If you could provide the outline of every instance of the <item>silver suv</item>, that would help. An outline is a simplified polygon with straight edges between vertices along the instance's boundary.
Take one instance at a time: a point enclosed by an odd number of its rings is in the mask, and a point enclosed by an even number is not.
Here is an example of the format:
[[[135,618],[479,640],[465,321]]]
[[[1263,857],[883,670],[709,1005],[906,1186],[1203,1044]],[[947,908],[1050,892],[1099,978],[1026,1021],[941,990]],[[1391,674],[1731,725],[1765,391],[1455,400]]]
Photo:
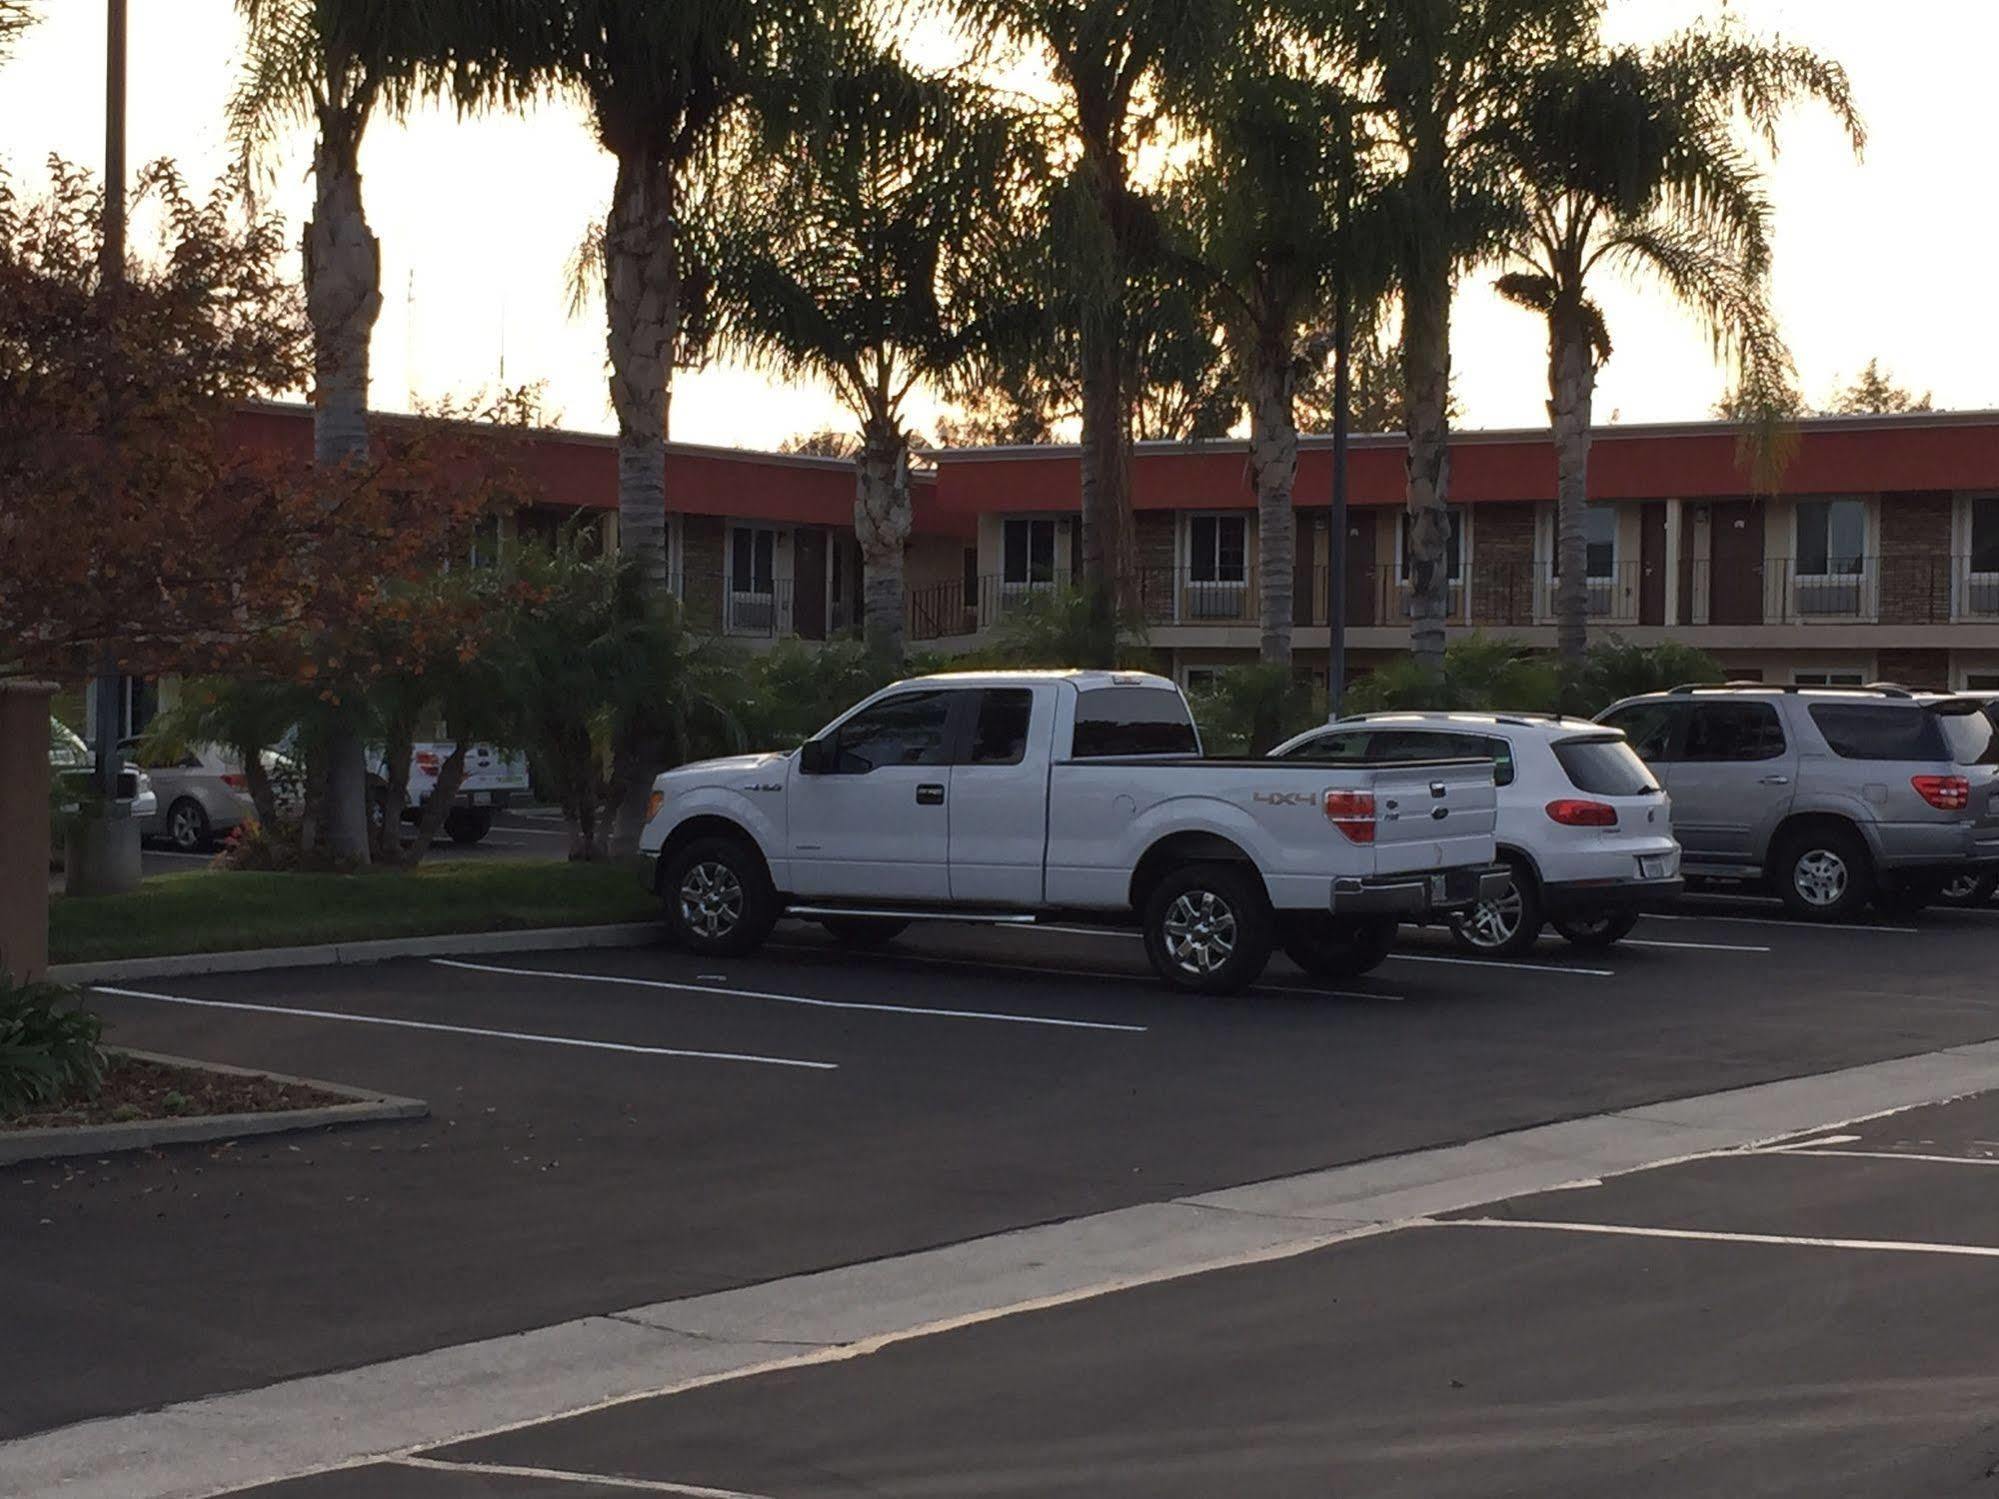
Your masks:
[[[1598,722],[1621,729],[1669,792],[1687,878],[1769,883],[1794,913],[1822,920],[1848,919],[1871,901],[1889,912],[1908,913],[1932,902],[1955,876],[1999,865],[1999,766],[1959,764],[1945,718],[1979,709],[1963,700],[1920,700],[1897,688],[1826,690],[1735,684],[1724,687],[1689,687],[1623,700],[1598,716]]]

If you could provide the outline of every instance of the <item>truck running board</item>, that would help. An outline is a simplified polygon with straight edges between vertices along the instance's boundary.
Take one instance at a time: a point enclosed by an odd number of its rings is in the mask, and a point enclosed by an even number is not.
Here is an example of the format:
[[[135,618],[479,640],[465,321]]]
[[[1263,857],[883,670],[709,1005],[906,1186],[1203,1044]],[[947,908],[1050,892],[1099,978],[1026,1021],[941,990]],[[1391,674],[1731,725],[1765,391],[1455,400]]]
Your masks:
[[[1004,912],[948,911],[926,908],[850,907],[791,905],[784,911],[787,916],[811,918],[836,917],[878,918],[915,921],[933,921],[977,924],[1034,925],[1038,918],[1031,914]]]

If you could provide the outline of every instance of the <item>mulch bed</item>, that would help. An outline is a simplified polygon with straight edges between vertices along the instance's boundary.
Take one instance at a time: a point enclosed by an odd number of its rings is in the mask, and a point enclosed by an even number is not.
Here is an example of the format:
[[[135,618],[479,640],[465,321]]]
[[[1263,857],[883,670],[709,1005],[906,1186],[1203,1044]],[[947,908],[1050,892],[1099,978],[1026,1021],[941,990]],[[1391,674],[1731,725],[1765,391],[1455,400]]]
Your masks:
[[[0,1119],[0,1131],[84,1126],[243,1113],[273,1112],[351,1103],[352,1099],[261,1076],[247,1076],[113,1056],[98,1095],[28,1114]]]

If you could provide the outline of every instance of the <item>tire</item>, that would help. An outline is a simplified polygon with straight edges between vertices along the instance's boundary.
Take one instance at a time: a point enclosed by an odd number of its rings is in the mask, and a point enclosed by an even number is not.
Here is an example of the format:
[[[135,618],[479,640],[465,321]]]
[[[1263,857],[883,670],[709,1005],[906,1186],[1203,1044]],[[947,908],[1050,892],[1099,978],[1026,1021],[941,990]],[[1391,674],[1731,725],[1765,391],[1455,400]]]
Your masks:
[[[677,851],[662,869],[659,886],[667,929],[679,946],[697,955],[732,957],[749,954],[762,944],[778,917],[778,902],[762,858],[753,845],[735,837],[696,838]]]
[[[1146,951],[1156,973],[1170,986],[1183,991],[1218,995],[1238,992],[1259,978],[1271,955],[1275,923],[1260,882],[1237,866],[1224,863],[1195,863],[1169,871],[1151,891],[1142,913]]]
[[[1354,979],[1372,971],[1386,959],[1396,939],[1400,925],[1391,918],[1338,918],[1326,913],[1309,913],[1289,920],[1282,949],[1292,962],[1313,977],[1332,980]]]
[[[1946,882],[1937,895],[1938,904],[1956,908],[1975,908],[1988,904],[1999,889],[1999,873],[1959,875]]]
[[[1586,950],[1597,950],[1612,947],[1629,935],[1638,920],[1638,913],[1634,911],[1603,912],[1591,917],[1553,917],[1548,924],[1571,945]]]
[[[819,923],[840,945],[857,950],[871,950],[885,946],[904,931],[911,924],[906,920],[888,917],[834,916],[821,918]]]
[[[1483,956],[1517,958],[1534,950],[1544,923],[1543,906],[1537,883],[1529,866],[1518,855],[1502,854],[1498,862],[1504,864],[1512,877],[1512,888],[1507,894],[1451,916],[1448,922],[1454,939],[1460,949]]]
[[[379,789],[370,789],[367,798],[367,819],[371,838],[379,844],[388,817],[387,802],[387,793]]]
[[[493,813],[486,809],[467,810],[453,809],[446,814],[442,828],[453,844],[465,846],[476,844],[487,836],[493,826]]]
[[[1773,861],[1772,878],[1776,893],[1792,914],[1810,920],[1828,922],[1848,920],[1860,914],[1873,896],[1875,883],[1868,848],[1858,833],[1833,823],[1787,836]]]
[[[170,806],[164,822],[165,836],[175,849],[184,853],[196,853],[208,850],[213,842],[212,828],[207,813],[198,801],[190,797],[176,799]]]

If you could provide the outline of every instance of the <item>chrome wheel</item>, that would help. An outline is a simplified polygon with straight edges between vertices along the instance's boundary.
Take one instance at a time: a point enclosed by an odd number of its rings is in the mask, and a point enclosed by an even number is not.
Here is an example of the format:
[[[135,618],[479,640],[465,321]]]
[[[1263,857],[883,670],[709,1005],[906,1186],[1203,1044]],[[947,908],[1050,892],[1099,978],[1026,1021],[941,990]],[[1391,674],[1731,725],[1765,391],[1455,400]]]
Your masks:
[[[183,801],[175,804],[169,815],[168,836],[175,848],[183,852],[196,852],[205,840],[207,832],[204,816],[193,803]]]
[[[1517,886],[1510,884],[1503,895],[1492,900],[1479,902],[1462,920],[1462,928],[1471,944],[1481,948],[1500,948],[1515,940],[1520,930],[1524,915],[1524,903]]]
[[[710,939],[720,938],[734,930],[742,918],[745,900],[744,889],[735,871],[720,862],[704,862],[690,865],[683,876],[678,896],[681,919],[688,930]]]
[[[1190,975],[1205,978],[1219,971],[1234,954],[1237,940],[1237,918],[1227,903],[1210,890],[1188,890],[1174,899],[1165,916],[1163,928],[1166,949],[1175,966]]]
[[[1982,877],[1975,874],[1965,874],[1953,878],[1944,885],[1940,893],[1943,898],[1951,901],[1968,902],[1974,899],[1982,882]]]
[[[1847,864],[1840,855],[1828,849],[1811,849],[1800,856],[1794,866],[1792,878],[1794,887],[1802,900],[1812,907],[1825,908],[1836,905],[1846,894],[1850,878]]]

